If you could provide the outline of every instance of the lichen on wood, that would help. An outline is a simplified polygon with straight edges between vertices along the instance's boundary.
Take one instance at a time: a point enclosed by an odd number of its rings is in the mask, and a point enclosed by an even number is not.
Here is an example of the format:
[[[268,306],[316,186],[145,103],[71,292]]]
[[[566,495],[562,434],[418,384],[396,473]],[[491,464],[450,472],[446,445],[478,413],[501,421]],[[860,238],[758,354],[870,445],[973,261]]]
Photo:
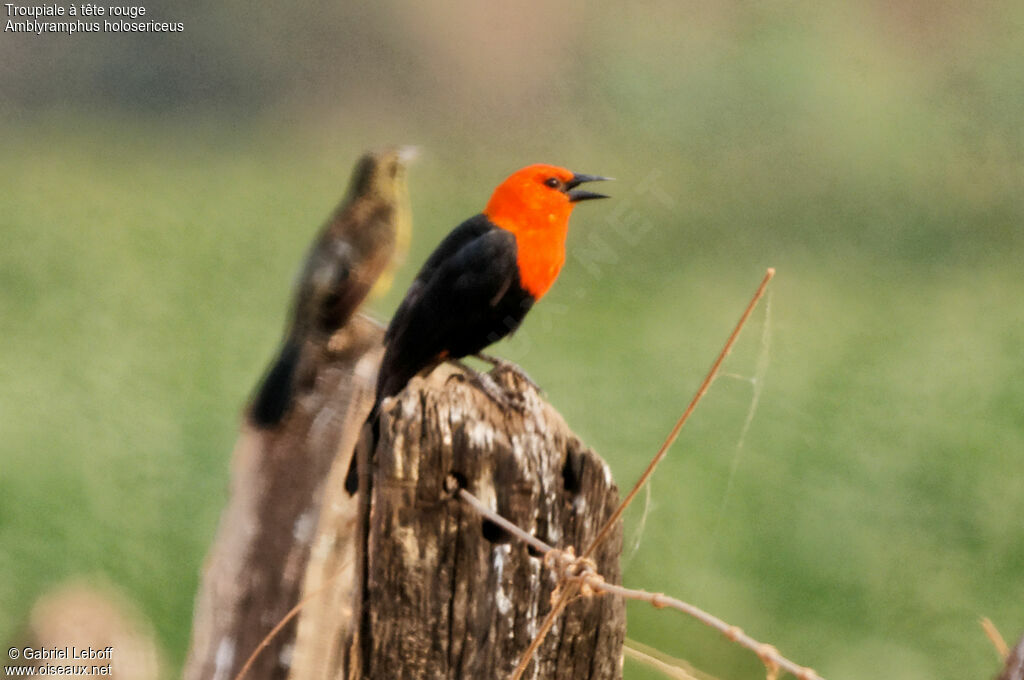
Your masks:
[[[361,493],[368,493],[364,514],[362,583],[355,587],[353,610],[358,609],[359,622],[345,627],[350,639],[343,645],[347,677],[376,678],[506,678],[530,642],[550,607],[556,580],[539,556],[461,503],[445,484],[452,478],[505,517],[550,544],[564,548],[587,546],[619,498],[606,464],[575,437],[557,412],[513,372],[497,369],[497,379],[520,408],[497,404],[454,366],[443,365],[425,378],[418,378],[381,409],[380,436]],[[616,598],[596,597],[574,601],[536,654],[537,678],[620,678],[621,648],[624,635],[624,608]],[[612,583],[620,579],[621,526],[596,554],[597,569]],[[326,491],[328,498],[345,492],[334,481]],[[291,677],[338,677],[322,667],[323,674],[295,674]],[[307,618],[299,627],[320,626]]]

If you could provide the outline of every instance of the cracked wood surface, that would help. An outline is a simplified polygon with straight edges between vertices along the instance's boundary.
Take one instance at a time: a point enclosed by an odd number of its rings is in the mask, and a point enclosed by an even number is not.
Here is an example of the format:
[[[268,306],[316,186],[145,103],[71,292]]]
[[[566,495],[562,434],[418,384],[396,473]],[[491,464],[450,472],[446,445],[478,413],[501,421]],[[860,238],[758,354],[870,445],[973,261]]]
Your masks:
[[[446,479],[452,474],[465,488],[513,522],[556,547],[586,547],[619,499],[608,466],[571,433],[562,418],[524,381],[501,368],[493,373],[511,397],[521,399],[522,412],[500,407],[468,381],[457,367],[443,365],[425,378],[415,378],[401,394],[384,404],[371,475],[362,475],[360,522],[355,526],[351,515],[328,509],[352,507],[342,484],[348,464],[339,457],[325,491],[324,509],[307,578],[306,593],[319,592],[301,614],[291,679],[339,678],[507,678],[550,608],[556,578],[528,548],[488,523],[446,491]],[[624,604],[616,598],[598,597],[573,601],[537,653],[527,678],[620,678],[625,621]],[[610,582],[620,582],[621,525],[595,556],[599,572]],[[329,580],[339,567],[346,576]]]

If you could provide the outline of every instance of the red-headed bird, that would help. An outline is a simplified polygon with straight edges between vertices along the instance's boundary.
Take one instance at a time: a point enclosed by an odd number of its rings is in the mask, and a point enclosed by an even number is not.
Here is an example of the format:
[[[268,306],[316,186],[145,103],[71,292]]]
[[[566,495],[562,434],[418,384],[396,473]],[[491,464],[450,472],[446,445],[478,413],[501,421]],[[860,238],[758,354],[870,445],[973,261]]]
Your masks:
[[[607,196],[577,188],[581,184],[610,178],[576,173],[559,167],[539,164],[526,167],[512,174],[496,188],[484,211],[460,224],[441,242],[423,265],[390,323],[385,335],[386,349],[379,372],[375,404],[370,417],[375,419],[381,400],[399,393],[413,376],[444,361],[473,355],[516,330],[531,306],[545,294],[557,278],[565,259],[565,245],[570,214],[578,202]]]

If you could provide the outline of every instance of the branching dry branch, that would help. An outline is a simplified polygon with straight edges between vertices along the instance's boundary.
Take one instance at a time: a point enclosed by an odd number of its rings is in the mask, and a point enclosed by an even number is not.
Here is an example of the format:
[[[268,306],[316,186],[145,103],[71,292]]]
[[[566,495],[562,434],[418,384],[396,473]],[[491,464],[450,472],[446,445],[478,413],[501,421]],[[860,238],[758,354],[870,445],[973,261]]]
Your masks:
[[[743,632],[739,627],[731,625],[694,605],[667,595],[609,584],[594,568],[592,560],[584,556],[577,557],[571,547],[565,550],[557,549],[531,535],[489,508],[481,501],[464,489],[459,489],[458,496],[484,518],[496,524],[544,555],[544,564],[559,574],[559,588],[564,598],[569,586],[574,586],[576,591],[583,596],[591,596],[595,593],[609,594],[631,600],[645,601],[657,608],[670,608],[675,609],[719,631],[726,637],[756,654],[766,666],[770,677],[782,670],[792,674],[800,680],[823,680],[815,671],[791,661],[779,653],[773,646],[760,642]]]
[[[584,554],[588,557],[600,545],[642,488],[649,480],[658,464],[662,461],[687,421],[716,378],[726,357],[731,351],[742,329],[763,296],[769,283],[775,274],[774,268],[768,268],[759,286],[691,401],[674,426],[636,483],[607,522]]]
[[[665,456],[694,410],[706,393],[717,376],[725,357],[730,353],[742,329],[765,292],[768,284],[775,274],[774,268],[768,268],[761,282],[693,398],[637,482],[623,500],[582,556],[586,558],[591,556],[596,549],[607,537],[624,512],[652,475],[657,466]],[[524,654],[510,680],[520,680],[532,657],[551,629],[556,619],[578,591],[577,585],[571,584],[566,588],[561,590],[561,594],[546,617],[532,643]]]

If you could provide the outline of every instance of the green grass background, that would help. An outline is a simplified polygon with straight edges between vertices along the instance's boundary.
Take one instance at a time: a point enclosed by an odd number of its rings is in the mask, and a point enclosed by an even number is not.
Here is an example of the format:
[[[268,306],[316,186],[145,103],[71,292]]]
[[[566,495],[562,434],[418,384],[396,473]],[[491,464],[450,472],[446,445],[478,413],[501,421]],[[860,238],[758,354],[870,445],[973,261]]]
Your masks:
[[[1010,2],[969,10],[922,2],[910,17],[883,8],[773,2],[755,7],[654,4],[629,13],[608,3],[567,22],[573,41],[537,55],[524,48],[525,76],[470,54],[426,51],[425,62],[457,67],[437,92],[371,62],[348,98],[267,96],[252,110],[218,102],[167,107],[98,104],[71,84],[69,97],[4,105],[0,174],[0,382],[0,640],[14,636],[36,597],[68,576],[99,573],[123,588],[153,622],[174,669],[184,660],[200,564],[226,498],[227,466],[241,407],[279,339],[292,278],[310,238],[338,198],[357,152],[381,142],[416,142],[425,149],[410,178],[416,228],[412,251],[391,293],[368,308],[386,320],[422,259],[453,224],[477,211],[502,176],[528,162],[544,161],[617,177],[610,200],[581,205],[573,217],[567,265],[554,289],[499,353],[522,364],[582,438],[607,458],[621,487],[630,486],[686,404],[768,265],[779,274],[714,386],[655,478],[642,532],[640,506],[629,512],[625,583],[689,599],[831,678],[985,678],[999,666],[977,620],[987,614],[1011,638],[1024,629],[1024,310],[1024,162],[1022,12]],[[723,678],[757,678],[764,672],[756,658],[677,613],[629,605],[629,635]],[[393,39],[399,62],[412,51],[401,19],[384,11],[374,30]],[[272,40],[257,71],[291,56]],[[628,678],[660,677],[627,661]],[[45,37],[17,43],[38,52]],[[742,436],[756,389],[757,409]]]

